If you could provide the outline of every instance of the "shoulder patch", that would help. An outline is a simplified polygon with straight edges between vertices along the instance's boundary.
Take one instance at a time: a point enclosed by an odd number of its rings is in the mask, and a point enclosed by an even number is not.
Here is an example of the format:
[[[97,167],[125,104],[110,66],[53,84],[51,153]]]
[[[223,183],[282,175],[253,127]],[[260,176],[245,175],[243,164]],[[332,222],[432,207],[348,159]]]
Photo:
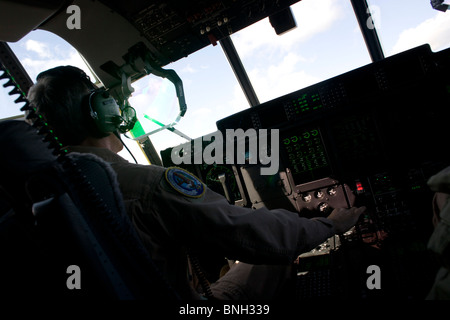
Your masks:
[[[176,167],[168,167],[165,172],[165,177],[166,181],[170,184],[170,186],[183,195],[189,197],[194,198],[198,198],[202,197],[206,190],[205,186],[199,179],[189,172],[183,169]]]

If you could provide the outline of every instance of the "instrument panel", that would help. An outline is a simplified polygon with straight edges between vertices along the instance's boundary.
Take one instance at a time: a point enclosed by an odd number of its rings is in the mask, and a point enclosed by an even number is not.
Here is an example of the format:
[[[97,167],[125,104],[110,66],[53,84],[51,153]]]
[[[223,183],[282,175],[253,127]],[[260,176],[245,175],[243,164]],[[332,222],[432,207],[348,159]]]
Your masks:
[[[368,210],[353,229],[343,235],[335,236],[314,250],[299,257],[296,299],[313,299],[326,297],[373,298],[424,298],[435,275],[436,265],[425,247],[432,231],[431,217],[432,194],[426,183],[430,176],[450,165],[450,154],[443,149],[450,137],[446,122],[449,118],[450,92],[449,66],[450,50],[433,53],[428,45],[423,45],[289,94],[230,116],[217,122],[218,129],[223,133],[230,129],[277,130],[279,137],[279,171],[272,175],[261,175],[262,162],[214,166],[208,165],[200,166],[200,177],[207,178],[205,182],[229,198],[231,203],[250,207],[285,208],[305,217],[327,216],[333,208],[365,205]],[[383,290],[369,290],[366,284],[368,266],[379,266],[383,272]],[[218,177],[227,174],[228,188]],[[317,291],[325,281],[326,291]]]

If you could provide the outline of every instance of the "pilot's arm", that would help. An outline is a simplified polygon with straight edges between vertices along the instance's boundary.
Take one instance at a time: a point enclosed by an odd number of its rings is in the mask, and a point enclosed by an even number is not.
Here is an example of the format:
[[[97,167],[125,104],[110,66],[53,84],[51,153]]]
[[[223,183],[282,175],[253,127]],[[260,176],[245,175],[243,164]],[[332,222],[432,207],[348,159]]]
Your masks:
[[[255,210],[238,206],[230,205],[224,197],[212,191],[196,178],[180,169],[167,169],[155,191],[153,207],[157,216],[164,216],[170,211],[171,220],[165,223],[175,225],[173,232],[192,248],[204,248],[223,252],[229,259],[235,259],[251,263],[292,263],[300,253],[309,251],[337,232],[343,232],[350,228],[357,220],[364,208],[351,210],[343,209],[336,210],[327,218],[318,218],[312,219],[302,218],[297,214],[283,209],[271,210],[264,208]],[[184,176],[181,180],[179,174]]]

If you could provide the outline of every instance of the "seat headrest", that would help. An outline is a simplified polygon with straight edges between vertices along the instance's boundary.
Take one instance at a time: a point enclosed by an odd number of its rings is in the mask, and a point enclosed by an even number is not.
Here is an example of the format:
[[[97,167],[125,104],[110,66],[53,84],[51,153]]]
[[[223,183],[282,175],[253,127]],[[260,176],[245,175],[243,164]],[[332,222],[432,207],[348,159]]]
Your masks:
[[[52,149],[49,148],[49,144],[43,141],[44,136],[37,134],[37,130],[27,123],[20,120],[8,120],[0,122],[0,147],[2,151],[0,158],[0,164],[4,171],[20,171],[25,174],[30,173],[39,168],[47,166],[55,160],[56,156],[52,154]]]

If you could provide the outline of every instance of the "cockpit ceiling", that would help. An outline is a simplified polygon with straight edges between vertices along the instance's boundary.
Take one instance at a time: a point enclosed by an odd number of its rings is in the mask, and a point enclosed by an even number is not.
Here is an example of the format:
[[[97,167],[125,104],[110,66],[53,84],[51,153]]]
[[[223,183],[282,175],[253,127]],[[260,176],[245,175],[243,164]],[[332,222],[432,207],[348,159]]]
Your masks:
[[[112,1],[100,1],[105,5],[111,8],[125,18],[151,43],[158,53],[158,58],[162,60],[157,62],[161,66],[184,57],[202,48],[211,44],[215,45],[217,41],[250,25],[260,20],[276,13],[299,1],[299,0],[175,0],[157,0],[149,1],[141,0],[131,1],[116,0]]]
[[[9,0],[0,0],[0,41],[16,42],[35,29],[45,30],[57,35],[71,44],[82,55],[105,86],[110,87],[118,84],[118,78],[101,67],[111,62],[120,67],[124,64],[123,58],[131,47],[142,42],[148,50],[154,64],[162,67],[187,56],[209,45],[214,45],[220,40],[266,17],[271,17],[272,21],[280,20],[279,15],[276,20],[274,16],[301,0],[125,0],[103,0],[99,1],[85,0],[52,0],[50,6],[46,1],[26,0],[15,1]],[[79,7],[81,20],[81,29],[71,29],[66,26],[71,13],[66,10],[71,4]],[[139,73],[130,75],[135,79],[144,75]],[[282,17],[282,24],[286,23]]]

